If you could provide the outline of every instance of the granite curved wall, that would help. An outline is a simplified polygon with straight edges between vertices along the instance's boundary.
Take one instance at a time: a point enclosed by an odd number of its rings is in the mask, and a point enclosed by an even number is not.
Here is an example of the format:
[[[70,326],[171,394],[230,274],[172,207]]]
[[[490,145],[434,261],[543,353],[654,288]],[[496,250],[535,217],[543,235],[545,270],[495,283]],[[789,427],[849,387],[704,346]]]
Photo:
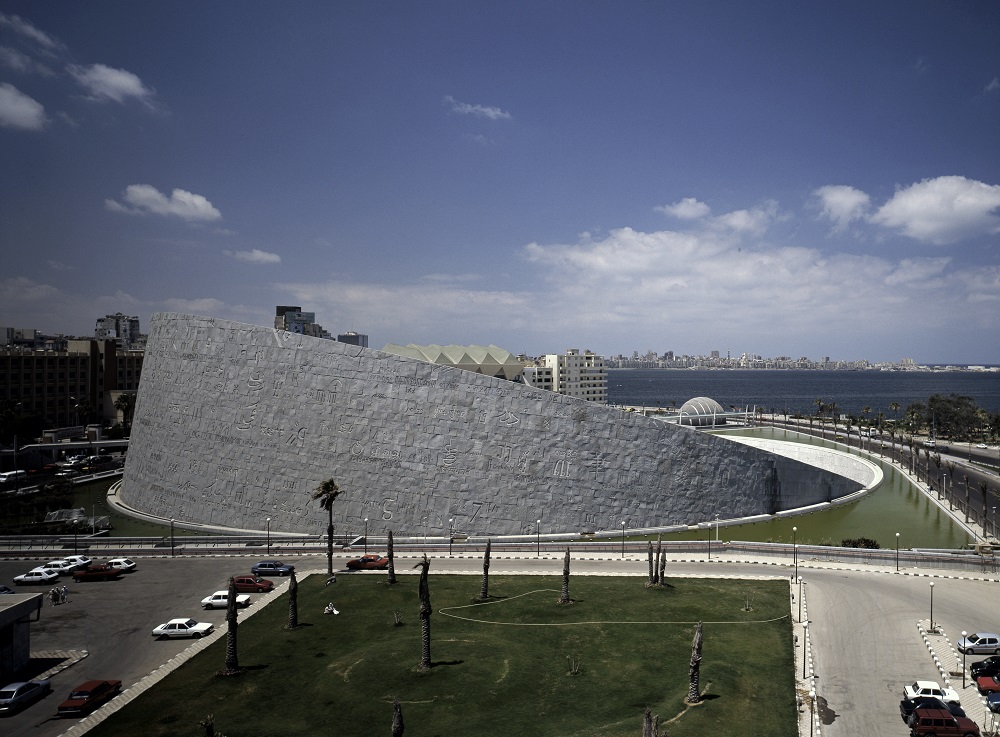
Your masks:
[[[326,514],[309,496],[321,481],[333,477],[343,491],[334,506],[336,534],[359,533],[367,517],[371,534],[442,535],[450,530],[479,536],[533,532],[539,518],[544,532],[571,532],[661,526],[771,513],[842,497],[860,488],[854,481],[802,463],[707,434],[498,379],[340,343],[213,318],[163,313],[153,316],[121,495],[125,504],[150,513],[181,520],[246,529],[263,529],[268,516],[272,531],[325,532]]]

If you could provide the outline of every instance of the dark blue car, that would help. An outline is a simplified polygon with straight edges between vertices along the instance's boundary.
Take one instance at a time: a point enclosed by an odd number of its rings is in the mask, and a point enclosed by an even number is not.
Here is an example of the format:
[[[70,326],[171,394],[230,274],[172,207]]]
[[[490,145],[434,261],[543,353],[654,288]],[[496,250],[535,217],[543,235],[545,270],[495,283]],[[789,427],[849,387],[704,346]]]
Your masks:
[[[277,560],[265,560],[257,563],[252,566],[251,571],[254,575],[272,575],[283,576],[290,575],[294,570],[294,566],[285,564]]]

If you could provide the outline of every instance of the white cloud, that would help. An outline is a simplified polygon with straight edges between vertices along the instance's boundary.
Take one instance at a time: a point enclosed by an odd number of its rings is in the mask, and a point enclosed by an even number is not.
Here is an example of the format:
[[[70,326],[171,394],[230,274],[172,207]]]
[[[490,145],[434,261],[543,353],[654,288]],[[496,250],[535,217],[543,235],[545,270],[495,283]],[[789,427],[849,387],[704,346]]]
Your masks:
[[[762,235],[766,232],[772,222],[781,217],[777,201],[769,200],[761,207],[750,209],[743,209],[730,212],[716,217],[712,219],[712,224],[731,231],[735,234]]]
[[[710,213],[710,207],[706,204],[692,197],[687,197],[670,205],[659,206],[653,209],[663,212],[669,216],[683,220],[692,220],[702,218],[706,216]]]
[[[109,198],[104,202],[107,210],[137,214],[150,213],[167,216],[175,216],[189,222],[213,221],[221,219],[222,215],[206,197],[180,189],[174,189],[169,199],[152,185],[140,184],[127,186],[123,198],[129,207]]]
[[[173,298],[169,298],[163,303],[169,311],[188,314],[211,316],[216,316],[226,314],[228,310],[227,305],[223,302],[215,298],[199,298],[195,299]]]
[[[57,271],[70,271],[75,269],[76,267],[55,259],[48,259],[46,262],[50,269]]]
[[[827,185],[816,190],[812,193],[820,200],[822,207],[821,215],[834,223],[833,232],[837,233],[842,232],[855,220],[863,220],[870,206],[870,197],[862,191],[853,187],[844,185]]]
[[[449,95],[443,98],[444,104],[448,106],[451,111],[458,114],[469,115],[486,118],[491,120],[512,119],[510,113],[505,111],[498,107],[480,105],[461,102]]]
[[[228,256],[240,261],[258,264],[265,264],[280,263],[281,259],[280,255],[256,249],[248,251],[235,251],[227,250],[223,251],[224,255]]]
[[[0,280],[0,305],[6,305],[14,303],[37,302],[53,299],[60,291],[51,285],[43,284],[24,277],[14,277]]]
[[[0,12],[0,28],[7,28],[46,51],[54,52],[64,48],[63,44],[48,34],[38,29],[27,20],[15,15],[6,15]]]
[[[1000,185],[990,185],[960,176],[944,176],[932,179],[926,179],[897,191],[870,219],[873,223],[898,230],[905,235],[920,241],[940,245],[952,243],[964,238],[1000,233],[1000,217],[996,214],[1000,204]]]
[[[45,127],[47,121],[43,106],[35,100],[8,83],[0,83],[0,126],[11,128],[36,131]]]
[[[98,100],[112,100],[120,104],[133,97],[150,106],[154,94],[153,90],[145,86],[137,75],[122,69],[115,69],[102,64],[94,64],[89,66],[69,65],[67,70],[89,93],[92,98]]]
[[[1000,91],[1000,77],[995,77],[984,87],[984,92],[988,94]]]
[[[45,65],[37,61],[25,54],[13,48],[0,46],[0,64],[20,73],[33,73],[48,77],[53,76],[54,72]]]

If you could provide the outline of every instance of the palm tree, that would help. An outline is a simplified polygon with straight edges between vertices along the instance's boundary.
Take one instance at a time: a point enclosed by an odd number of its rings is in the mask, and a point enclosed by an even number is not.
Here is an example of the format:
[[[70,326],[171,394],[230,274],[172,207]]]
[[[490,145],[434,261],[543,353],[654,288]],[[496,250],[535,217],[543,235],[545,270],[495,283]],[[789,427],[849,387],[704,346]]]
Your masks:
[[[333,479],[327,479],[320,484],[313,492],[311,498],[319,501],[321,508],[328,512],[327,542],[328,570],[326,575],[333,575],[333,570],[332,562],[333,554],[333,521],[332,510],[334,502],[341,492],[338,486]]]
[[[692,645],[691,657],[689,667],[689,691],[686,701],[690,704],[696,704],[700,702],[700,664],[702,657],[702,622],[699,622],[696,627]]]
[[[404,733],[404,726],[400,701],[397,697],[393,703],[393,716],[391,730],[391,737],[403,737]]]
[[[483,574],[480,596],[480,600],[486,600],[489,598],[488,591],[488,581],[491,552],[491,539],[488,539],[487,542],[484,555]]]
[[[127,392],[119,395],[114,402],[114,408],[118,411],[122,413],[122,424],[126,430],[126,434],[129,434],[133,414],[136,401],[136,394],[133,392]]]
[[[653,556],[653,551],[652,542],[648,540],[648,581],[647,586],[651,586],[655,585],[655,570]]]
[[[297,604],[297,578],[293,569],[290,574],[289,589],[289,614],[286,629],[294,629],[298,627]]]
[[[394,585],[396,581],[394,565],[394,548],[393,533],[390,529],[387,536],[388,577],[387,583],[390,585]]]
[[[894,415],[894,425],[898,425],[898,415],[900,407],[900,403],[895,401],[889,404],[889,409],[893,411]]]
[[[432,611],[429,594],[428,578],[429,561],[425,553],[422,559],[415,567],[420,567],[419,592],[420,603],[419,612],[421,622],[422,654],[419,670],[427,670],[431,669],[430,650],[430,618]]]
[[[570,551],[568,547],[565,552],[563,574],[563,582],[561,596],[557,603],[563,604],[570,604],[569,591],[570,559]]]
[[[238,650],[237,643],[237,593],[234,579],[231,575],[228,583],[227,606],[226,620],[227,624],[227,640],[224,671],[223,675],[233,675],[239,672]]]

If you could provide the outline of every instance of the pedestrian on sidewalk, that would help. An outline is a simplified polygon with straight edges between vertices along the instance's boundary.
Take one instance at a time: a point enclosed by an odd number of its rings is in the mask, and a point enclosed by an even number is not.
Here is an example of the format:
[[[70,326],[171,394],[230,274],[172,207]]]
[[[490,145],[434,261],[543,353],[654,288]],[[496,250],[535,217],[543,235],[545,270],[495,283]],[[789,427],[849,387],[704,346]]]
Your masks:
[[[48,593],[51,602],[51,606],[55,606],[59,601],[59,594],[56,588],[52,588]]]
[[[61,589],[61,603],[68,603],[68,587],[64,584]]]

